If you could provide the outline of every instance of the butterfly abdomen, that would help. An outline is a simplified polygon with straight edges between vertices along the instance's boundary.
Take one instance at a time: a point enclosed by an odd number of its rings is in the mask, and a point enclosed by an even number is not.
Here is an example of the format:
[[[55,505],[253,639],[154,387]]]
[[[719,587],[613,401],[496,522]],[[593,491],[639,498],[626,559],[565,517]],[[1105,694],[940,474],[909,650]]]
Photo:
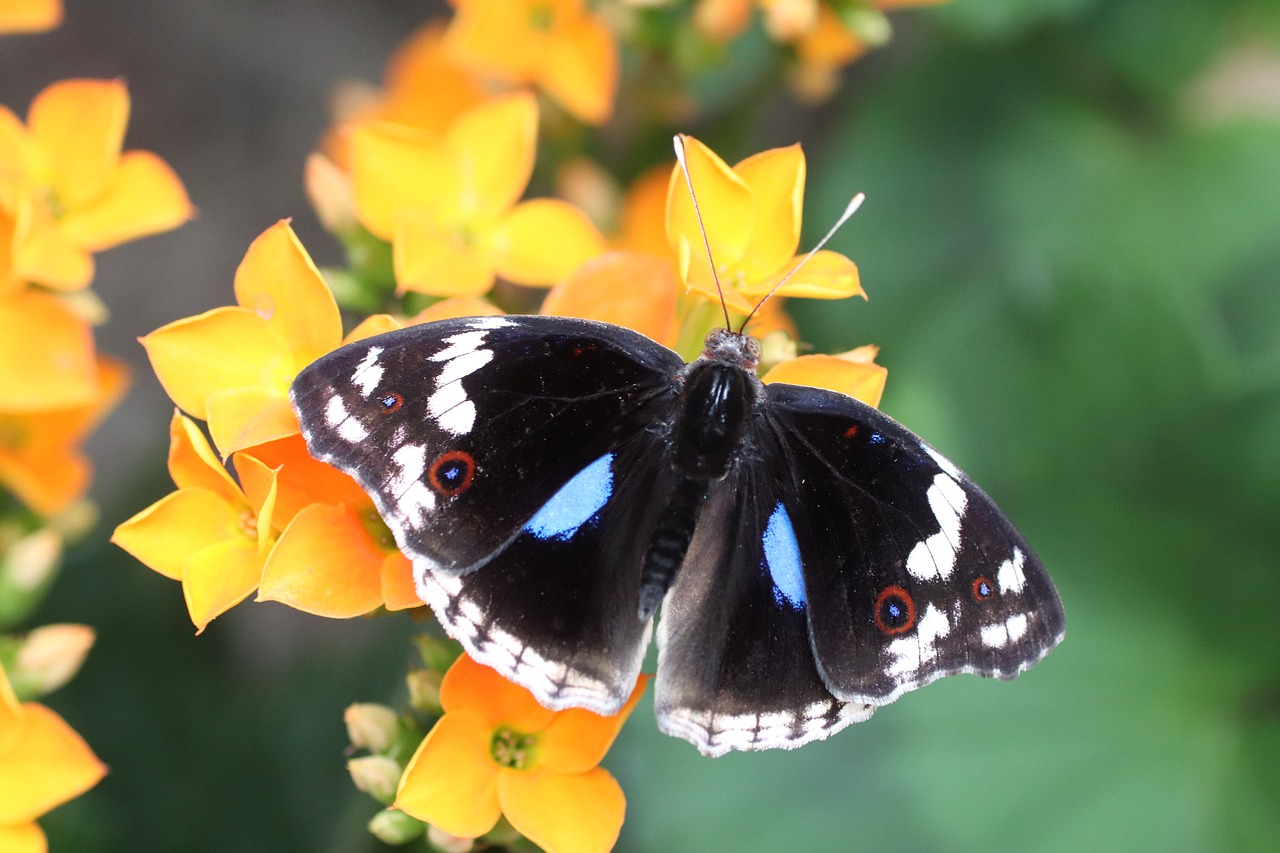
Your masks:
[[[737,365],[704,358],[689,366],[682,396],[682,407],[672,433],[677,477],[646,552],[642,568],[639,613],[642,620],[651,616],[673,582],[688,549],[711,483],[727,473],[741,446],[744,435],[753,417],[757,379]]]

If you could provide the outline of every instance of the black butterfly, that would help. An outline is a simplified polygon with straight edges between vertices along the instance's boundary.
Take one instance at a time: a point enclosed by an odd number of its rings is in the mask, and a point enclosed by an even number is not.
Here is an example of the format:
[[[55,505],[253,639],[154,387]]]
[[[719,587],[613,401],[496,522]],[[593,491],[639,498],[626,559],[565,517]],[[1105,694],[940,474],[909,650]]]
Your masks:
[[[656,708],[660,727],[714,756],[732,749],[789,748],[827,736],[915,688],[954,672],[1011,678],[1040,660],[1064,636],[1061,603],[1042,564],[992,501],[963,473],[918,437],[874,408],[836,392],[758,381],[756,341],[724,329],[710,334],[703,357],[688,365],[677,354],[627,328],[542,315],[454,319],[403,329],[343,347],[308,366],[293,383],[292,398],[312,454],[353,476],[370,495],[414,567],[418,592],[471,655],[531,690],[547,707],[616,712],[627,697],[641,667],[655,611],[661,606]]]

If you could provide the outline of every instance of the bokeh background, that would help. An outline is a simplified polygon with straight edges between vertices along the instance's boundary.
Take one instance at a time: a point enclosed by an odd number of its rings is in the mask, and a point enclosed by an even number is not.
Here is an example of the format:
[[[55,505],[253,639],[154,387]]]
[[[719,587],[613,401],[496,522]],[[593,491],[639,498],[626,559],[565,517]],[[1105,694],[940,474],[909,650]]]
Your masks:
[[[813,240],[857,189],[870,200],[834,244],[858,262],[871,301],[796,308],[805,336],[824,352],[875,341],[891,374],[883,408],[947,452],[1001,503],[1050,566],[1068,610],[1067,641],[1037,668],[1011,684],[955,677],[913,694],[833,739],[793,752],[700,758],[690,745],[658,735],[646,699],[607,760],[629,796],[619,851],[940,850],[1268,850],[1280,845],[1280,5],[1271,0],[956,0],[951,6],[897,15],[895,42],[853,66],[835,100],[813,112],[780,97],[760,101],[752,114],[686,128],[730,159],[800,139],[810,157],[806,220]],[[194,223],[101,255],[94,288],[113,313],[98,346],[134,363],[136,387],[92,441],[103,526],[72,555],[38,620],[93,624],[100,638],[79,678],[49,699],[112,768],[99,787],[43,819],[54,851],[351,851],[384,849],[362,827],[377,807],[351,787],[344,768],[343,706],[400,698],[413,626],[406,618],[329,622],[270,604],[243,604],[194,638],[178,587],[106,544],[107,530],[170,490],[163,466],[170,408],[134,339],[171,320],[231,302],[231,275],[252,238],[287,215],[317,260],[338,262],[340,250],[316,223],[302,192],[302,163],[329,121],[329,92],[343,79],[376,82],[393,47],[439,8],[417,0],[215,0],[68,0],[65,25],[46,35],[0,38],[0,101],[20,112],[48,82],[75,76],[126,77],[134,103],[127,145],[156,151],[177,169],[200,212]],[[718,86],[751,82],[748,48]]]

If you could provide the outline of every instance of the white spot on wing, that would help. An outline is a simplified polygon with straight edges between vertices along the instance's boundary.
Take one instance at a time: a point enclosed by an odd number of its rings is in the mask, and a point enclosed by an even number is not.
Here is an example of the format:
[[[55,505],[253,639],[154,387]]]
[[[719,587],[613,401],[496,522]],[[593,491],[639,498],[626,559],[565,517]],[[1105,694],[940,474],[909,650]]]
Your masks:
[[[490,330],[514,325],[514,322],[507,318],[500,316],[487,316],[474,318],[470,324],[473,329]]]
[[[469,433],[474,425],[477,412],[473,402],[466,400],[447,411],[437,419],[437,423],[440,428],[454,435],[463,435]]]
[[[443,386],[469,375],[482,367],[494,358],[493,350],[481,349],[460,355],[448,361],[437,377],[436,382],[438,386]]]
[[[659,727],[666,734],[683,738],[694,744],[703,755],[714,757],[735,750],[791,749],[816,740],[824,739],[851,724],[869,719],[874,710],[874,706],[855,702],[847,703],[831,699],[814,703],[795,710],[784,710],[755,714],[724,714],[709,710],[680,707],[660,707],[658,714]]]
[[[888,650],[894,656],[894,660],[887,669],[888,674],[896,677],[914,673],[937,656],[937,641],[950,633],[951,625],[945,613],[932,604],[928,604],[912,633],[889,642]]]
[[[1015,614],[1002,623],[982,627],[980,631],[980,637],[983,644],[989,647],[1000,648],[1018,640],[1025,634],[1029,626],[1029,620],[1027,614]]]
[[[930,446],[922,443],[922,448],[938,465],[942,470],[954,478],[958,478],[960,473],[956,466],[952,462]]]
[[[354,371],[351,378],[352,383],[358,387],[363,395],[367,396],[373,393],[381,379],[383,374],[383,367],[376,362],[383,351],[382,347],[371,347]]]
[[[1023,570],[1025,562],[1025,553],[1015,547],[1012,557],[1002,563],[998,570],[996,579],[1002,593],[1007,594],[1011,593],[1016,594],[1021,592],[1025,584],[1025,576]]]
[[[956,555],[960,540],[961,518],[968,499],[958,483],[950,474],[944,472],[936,475],[926,494],[927,499],[939,528],[937,532],[927,537],[916,545],[909,554],[906,565],[910,574],[920,580],[944,580],[950,577],[955,565]]]
[[[352,417],[340,397],[335,396],[330,398],[325,408],[324,417],[328,426],[336,431],[339,437],[348,443],[355,444],[364,440],[368,435],[368,431],[359,421]]]
[[[473,331],[455,334],[443,339],[450,345],[439,352],[431,356],[431,360],[439,362],[447,361],[476,352],[483,345],[486,335],[484,331]]]

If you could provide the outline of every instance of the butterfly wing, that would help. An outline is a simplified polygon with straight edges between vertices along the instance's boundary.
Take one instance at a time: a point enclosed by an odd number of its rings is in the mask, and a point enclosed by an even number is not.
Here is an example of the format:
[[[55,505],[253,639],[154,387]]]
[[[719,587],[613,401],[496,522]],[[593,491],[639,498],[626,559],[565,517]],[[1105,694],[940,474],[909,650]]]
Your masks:
[[[963,672],[1008,679],[1032,666],[1063,638],[1064,620],[1060,599],[1047,573],[1028,545],[989,497],[951,462],[888,416],[847,396],[816,389],[778,384],[766,388],[765,418],[778,438],[789,474],[782,503],[790,512],[800,556],[813,651],[824,682],[834,695],[846,701],[881,705],[942,676]]]
[[[548,706],[615,711],[629,694],[642,658],[649,626],[637,618],[639,564],[659,510],[647,489],[665,489],[671,466],[661,440],[649,427],[671,420],[677,405],[672,383],[684,364],[676,354],[629,330],[588,321],[546,317],[491,317],[451,320],[407,328],[343,347],[307,367],[295,380],[292,396],[311,453],[354,477],[371,496],[402,550],[414,561],[417,588],[448,630],[476,657],[529,688]]]
[[[657,721],[664,732],[687,739],[706,755],[718,755],[733,749],[791,748],[828,736],[871,715],[872,705],[835,698],[822,680],[812,650],[800,553],[790,516],[805,510],[797,505],[788,513],[781,500],[792,480],[779,446],[768,431],[748,435],[737,465],[714,488],[702,512],[685,561],[665,599],[658,628],[659,662],[656,699]]]

